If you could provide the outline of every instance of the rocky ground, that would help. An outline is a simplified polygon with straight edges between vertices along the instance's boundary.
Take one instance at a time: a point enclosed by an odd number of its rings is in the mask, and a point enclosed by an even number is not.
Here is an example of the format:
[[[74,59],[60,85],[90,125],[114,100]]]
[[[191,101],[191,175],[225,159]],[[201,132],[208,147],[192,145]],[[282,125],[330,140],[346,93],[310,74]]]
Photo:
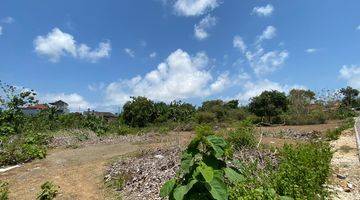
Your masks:
[[[107,170],[107,174],[105,177],[105,182],[109,183],[119,178],[119,175],[126,183],[120,188],[115,188],[121,195],[123,199],[134,200],[160,200],[159,193],[161,186],[168,180],[174,177],[179,168],[180,160],[180,149],[176,147],[172,147],[165,149],[158,149],[147,152],[143,151],[138,156],[119,160],[110,166]],[[245,162],[250,161],[259,160],[258,165],[259,169],[265,167],[265,158],[271,158],[269,160],[275,165],[278,161],[274,153],[269,150],[262,151],[253,149],[249,150],[243,149],[245,150],[238,151],[234,153],[234,159],[244,160]]]
[[[354,130],[348,130],[343,132],[343,133],[338,140],[332,142],[331,144],[335,152],[331,163],[333,170],[333,175],[331,181],[332,183],[330,187],[334,192],[333,198],[341,200],[360,200],[360,165],[354,132]]]

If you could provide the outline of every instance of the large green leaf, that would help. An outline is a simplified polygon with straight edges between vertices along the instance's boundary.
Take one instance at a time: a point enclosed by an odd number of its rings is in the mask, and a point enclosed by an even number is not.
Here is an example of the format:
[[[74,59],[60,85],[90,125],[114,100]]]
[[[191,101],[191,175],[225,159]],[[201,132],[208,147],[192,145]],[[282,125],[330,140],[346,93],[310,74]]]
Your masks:
[[[236,183],[245,181],[245,180],[244,176],[235,171],[234,169],[230,168],[224,168],[225,175],[226,177],[230,182],[235,184]]]
[[[175,200],[183,200],[185,195],[186,195],[193,186],[196,182],[197,184],[197,180],[191,180],[188,184],[184,186],[180,186],[176,188],[175,189],[173,195]]]
[[[204,178],[206,182],[210,183],[212,181],[214,174],[214,170],[210,167],[206,165],[206,164],[202,162],[197,168]]]
[[[169,196],[175,185],[176,181],[175,179],[170,179],[172,180],[167,181],[162,187],[160,190],[160,197],[164,197]]]
[[[212,181],[209,183],[210,189],[209,191],[214,199],[217,200],[227,200],[228,198],[228,193],[227,188],[224,182],[224,176],[221,170],[214,170],[214,175]]]
[[[183,173],[188,173],[190,172],[190,168],[193,164],[193,159],[192,155],[186,152],[185,151],[182,155],[181,164],[180,168],[185,172]]]
[[[226,141],[222,138],[214,135],[211,135],[206,137],[207,142],[211,147],[214,151],[216,159],[217,158],[221,158],[224,154],[224,149],[227,145]]]

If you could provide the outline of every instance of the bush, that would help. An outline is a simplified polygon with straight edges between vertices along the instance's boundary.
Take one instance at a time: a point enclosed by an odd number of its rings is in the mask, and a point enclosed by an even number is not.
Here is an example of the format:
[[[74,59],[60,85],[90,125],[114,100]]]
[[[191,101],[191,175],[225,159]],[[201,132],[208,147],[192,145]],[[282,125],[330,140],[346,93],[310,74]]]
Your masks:
[[[216,116],[215,114],[211,112],[199,111],[198,111],[195,116],[197,123],[202,124],[211,123],[215,123],[217,121]]]
[[[6,200],[10,199],[8,198],[9,190],[8,183],[6,182],[4,182],[0,180],[0,200]]]
[[[30,132],[22,136],[17,136],[9,137],[3,141],[2,150],[0,157],[0,166],[7,165],[16,164],[22,162],[27,162],[34,159],[38,158],[40,159],[46,157],[46,145],[50,138],[44,134],[34,133]]]
[[[343,131],[354,127],[355,122],[354,118],[349,118],[343,121],[341,126],[335,129],[331,130],[330,129],[326,131],[326,138],[329,140],[335,140],[339,139],[340,136],[342,132]]]
[[[92,115],[87,115],[83,123],[83,127],[86,128],[87,128],[94,132],[99,136],[104,135],[109,129],[108,123],[103,119]]]
[[[41,192],[38,194],[37,199],[38,200],[51,200],[55,198],[57,196],[59,187],[54,184],[51,182],[48,181],[41,185]]]
[[[256,140],[257,142],[255,135],[254,126],[250,120],[245,120],[241,122],[240,122],[236,129],[237,130],[232,131],[228,133],[228,137],[227,139],[229,143],[233,145],[236,149],[240,149],[244,147],[254,147],[256,144]]]
[[[332,152],[329,143],[310,143],[308,144],[302,144],[295,146],[289,145],[285,145],[280,154],[280,164],[277,171],[273,174],[272,178],[274,187],[278,194],[285,196],[289,196],[296,199],[322,199],[328,195],[323,185],[325,184],[330,173],[330,163],[332,156]]]
[[[306,125],[319,124],[323,124],[325,123],[327,118],[326,114],[323,110],[319,109],[317,109],[312,111],[308,114],[297,115],[293,114],[284,115],[285,123],[288,125]]]

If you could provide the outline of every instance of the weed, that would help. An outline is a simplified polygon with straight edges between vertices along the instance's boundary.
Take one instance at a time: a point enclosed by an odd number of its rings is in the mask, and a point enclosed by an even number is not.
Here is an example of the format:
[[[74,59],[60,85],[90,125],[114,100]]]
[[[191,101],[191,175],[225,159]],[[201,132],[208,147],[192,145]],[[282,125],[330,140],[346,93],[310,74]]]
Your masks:
[[[330,172],[330,163],[332,156],[332,152],[329,143],[310,143],[308,144],[300,144],[296,146],[289,145],[285,145],[283,149],[281,150],[280,163],[278,170],[273,174],[271,179],[273,182],[274,187],[278,194],[289,196],[296,199],[316,199],[320,196],[322,199],[328,195],[323,186],[325,184]]]
[[[6,200],[10,199],[8,197],[9,192],[8,183],[6,182],[4,182],[0,180],[0,200]]]
[[[38,194],[37,199],[38,200],[50,200],[54,199],[57,196],[59,187],[57,186],[53,183],[49,181],[48,181],[41,185],[41,192]]]

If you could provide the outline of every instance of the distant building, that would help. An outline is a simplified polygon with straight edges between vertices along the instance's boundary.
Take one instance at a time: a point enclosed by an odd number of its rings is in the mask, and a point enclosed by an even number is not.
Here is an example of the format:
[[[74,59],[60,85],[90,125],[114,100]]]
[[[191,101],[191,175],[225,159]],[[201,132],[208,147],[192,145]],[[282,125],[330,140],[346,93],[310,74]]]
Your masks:
[[[117,118],[118,117],[114,114],[110,112],[99,112],[92,110],[92,111],[89,109],[82,114],[87,115],[91,115],[102,118],[108,121],[115,121]]]
[[[23,113],[28,116],[32,116],[36,115],[41,112],[41,111],[46,110],[49,108],[47,105],[43,104],[35,104],[37,105],[28,106],[24,108],[22,108]]]
[[[61,100],[59,100],[57,101],[49,104],[54,108],[61,114],[65,114],[69,113],[68,104],[65,102]]]

